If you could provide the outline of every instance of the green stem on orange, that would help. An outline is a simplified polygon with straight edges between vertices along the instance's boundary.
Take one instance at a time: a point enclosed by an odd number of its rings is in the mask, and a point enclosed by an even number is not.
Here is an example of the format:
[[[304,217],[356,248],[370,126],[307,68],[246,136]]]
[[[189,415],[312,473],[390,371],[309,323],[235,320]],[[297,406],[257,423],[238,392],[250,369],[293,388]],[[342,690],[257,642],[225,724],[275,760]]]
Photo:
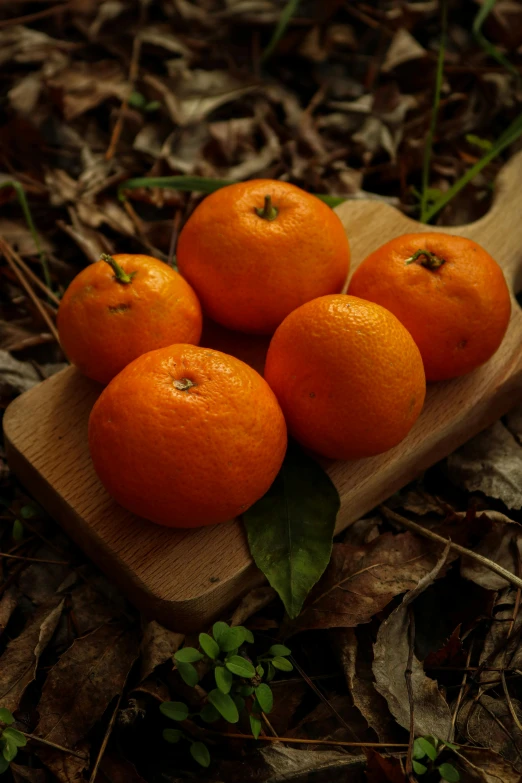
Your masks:
[[[275,219],[278,215],[278,209],[272,205],[271,195],[266,195],[264,200],[264,204],[263,208],[255,208],[255,211],[258,216],[266,220],[271,221]]]
[[[127,284],[131,283],[132,279],[137,272],[133,272],[129,274],[125,272],[122,268],[111,255],[107,254],[101,254],[100,259],[104,261],[111,267],[115,274],[115,278],[118,282],[123,284]]]
[[[420,264],[426,268],[433,270],[440,268],[444,264],[446,260],[436,255],[425,249],[420,249],[404,262],[408,265],[415,262],[420,258],[424,256],[424,260],[420,261]]]
[[[196,385],[194,382],[187,378],[183,378],[178,380],[174,380],[173,384],[176,389],[182,391],[186,391]]]

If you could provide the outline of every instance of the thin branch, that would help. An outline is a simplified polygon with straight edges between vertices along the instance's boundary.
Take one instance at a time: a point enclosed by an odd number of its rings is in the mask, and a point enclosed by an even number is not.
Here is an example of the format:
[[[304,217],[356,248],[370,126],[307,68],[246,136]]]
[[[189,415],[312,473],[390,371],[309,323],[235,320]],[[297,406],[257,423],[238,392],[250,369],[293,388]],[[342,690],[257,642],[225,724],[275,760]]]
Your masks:
[[[19,265],[22,270],[41,291],[58,307],[60,305],[60,301],[51,289],[43,282],[39,278],[23,260],[17,252],[12,247],[11,249],[12,259]]]
[[[358,740],[358,737],[356,733],[342,717],[335,708],[295,660],[292,656],[291,660],[295,668],[318,697],[328,708],[337,719],[342,726],[353,736]]]
[[[119,696],[116,705],[106,730],[104,738],[94,765],[93,770],[89,779],[89,783],[94,783],[96,778],[99,766],[103,757],[111,734],[119,711],[125,687],[125,683]]]
[[[352,742],[329,740],[306,739],[289,737],[282,737],[260,736],[257,741],[274,742],[282,742],[298,744],[319,745],[324,745],[344,747],[365,748],[396,748],[407,749],[408,744],[404,743],[383,743],[361,742]],[[257,740],[254,736],[245,734],[221,732],[207,730],[207,734],[227,738],[249,740]]]
[[[74,756],[83,760],[84,761],[88,761],[88,758],[84,755],[65,747],[44,739],[32,734],[22,732],[26,738],[38,743],[45,745],[54,749]]]
[[[493,561],[469,549],[454,543],[450,540],[400,515],[384,506],[381,508],[385,516],[403,526],[424,537],[446,546],[462,555],[478,562],[485,567],[501,576],[508,582],[518,588],[522,588],[522,579],[518,577]]]
[[[19,268],[14,261],[12,257],[12,250],[9,244],[0,236],[0,249],[22,286],[42,317],[49,329],[55,340],[59,345],[59,338],[57,330],[51,318],[29,284]]]
[[[0,558],[12,559],[22,561],[33,562],[45,564],[58,565],[70,566],[70,563],[63,561],[58,561],[42,559],[22,556],[5,553],[0,552]]]
[[[69,1],[35,13],[0,21],[0,28],[16,25],[24,25],[37,20],[54,15],[67,10],[72,6],[72,2]]]
[[[125,97],[121,104],[117,119],[113,129],[109,145],[104,158],[109,161],[114,157],[124,124],[124,115],[128,107],[128,103],[130,92],[129,90],[129,94]],[[130,90],[133,90],[138,75],[139,65],[139,60],[141,49],[141,40],[139,35],[134,39],[129,72],[129,76]]]

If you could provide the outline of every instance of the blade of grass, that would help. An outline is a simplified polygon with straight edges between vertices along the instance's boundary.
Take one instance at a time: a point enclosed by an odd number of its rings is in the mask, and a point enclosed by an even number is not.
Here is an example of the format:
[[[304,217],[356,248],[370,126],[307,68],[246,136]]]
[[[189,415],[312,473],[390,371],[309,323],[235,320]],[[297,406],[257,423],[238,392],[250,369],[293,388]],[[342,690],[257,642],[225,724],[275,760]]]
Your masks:
[[[491,149],[458,180],[440,199],[436,201],[426,213],[424,222],[428,222],[460,192],[481,170],[507,147],[518,139],[522,134],[522,112],[493,144]]]
[[[420,222],[427,223],[429,180],[432,150],[440,102],[441,89],[443,80],[444,60],[447,31],[447,0],[442,0],[441,9],[441,37],[438,55],[432,112],[429,131],[424,150],[422,177],[421,209]]]
[[[480,7],[475,17],[472,28],[475,38],[484,51],[507,69],[511,73],[520,79],[520,74],[504,55],[482,34],[482,27],[486,19],[491,12],[497,0],[486,0]]]
[[[14,190],[24,215],[28,227],[38,252],[46,286],[52,290],[52,285],[47,258],[41,245],[38,233],[35,226],[23,186],[17,180],[8,180],[0,184],[0,190],[5,188],[10,187]]]
[[[148,177],[132,178],[121,183],[118,189],[118,196],[120,200],[125,201],[124,191],[145,188],[154,188],[154,187],[191,192],[197,192],[209,194],[225,186],[237,183],[233,180],[217,179],[194,176],[182,176],[160,177]],[[346,197],[329,195],[330,194],[314,194],[318,198],[332,208],[346,201]]]
[[[283,35],[291,19],[295,14],[299,5],[300,0],[289,0],[282,11],[279,19],[272,36],[268,44],[264,50],[261,57],[261,62],[265,62],[272,54]]]

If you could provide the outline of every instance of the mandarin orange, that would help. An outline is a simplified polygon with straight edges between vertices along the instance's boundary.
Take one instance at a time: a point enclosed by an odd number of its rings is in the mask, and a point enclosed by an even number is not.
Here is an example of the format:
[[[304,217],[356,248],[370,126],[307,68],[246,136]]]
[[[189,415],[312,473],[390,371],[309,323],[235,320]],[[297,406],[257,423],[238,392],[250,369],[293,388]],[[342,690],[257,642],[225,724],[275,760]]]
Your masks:
[[[228,328],[249,333],[270,334],[290,312],[305,302],[322,295],[340,291],[346,280],[350,259],[349,244],[341,221],[331,208],[314,196],[289,183],[272,180],[254,180],[225,187],[208,196],[196,209],[185,225],[179,237],[177,256],[180,271],[195,289],[204,310],[214,320]]]
[[[371,456],[387,450],[399,443],[407,434],[418,417],[424,402],[426,387],[421,356],[410,334],[394,315],[379,305],[351,296],[340,294],[321,297],[301,306],[289,315],[275,332],[269,348],[265,368],[265,378],[275,393],[285,416],[289,432],[303,445],[328,458],[351,459]]]
[[[113,257],[104,255],[101,260],[87,267],[76,276],[67,289],[60,304],[57,321],[61,345],[68,358],[85,375],[102,383],[107,383],[131,361],[145,352],[175,343],[199,343],[202,327],[202,316],[198,299],[191,287],[178,273],[161,261],[145,255],[118,254]]]
[[[103,485],[120,504],[133,513],[164,526],[186,528],[221,523],[242,513],[268,490],[282,464],[287,442],[285,421],[275,396],[266,382],[257,372],[241,361],[218,351],[187,345],[174,345],[144,354],[125,367],[106,387],[93,407],[89,422],[89,445],[94,467]]]
[[[507,328],[511,311],[510,295],[501,268],[486,250],[475,242],[466,238],[442,233],[429,232],[400,236],[383,245],[366,258],[355,271],[349,287],[349,293],[377,303],[390,310],[410,332],[421,352],[428,381],[444,380],[465,374],[487,361],[499,347]]]

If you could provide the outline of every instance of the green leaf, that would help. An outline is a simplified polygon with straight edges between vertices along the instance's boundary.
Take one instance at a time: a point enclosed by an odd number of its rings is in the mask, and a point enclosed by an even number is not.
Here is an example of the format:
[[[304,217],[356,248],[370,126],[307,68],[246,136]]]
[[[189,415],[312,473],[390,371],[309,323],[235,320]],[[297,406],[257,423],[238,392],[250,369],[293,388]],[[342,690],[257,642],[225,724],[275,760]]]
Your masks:
[[[433,744],[423,737],[416,739],[414,744],[419,746],[423,750],[425,755],[433,762],[437,757],[437,751]]]
[[[443,740],[439,740],[444,746],[450,749],[455,751],[459,749],[458,746]]]
[[[11,187],[15,192],[26,222],[38,252],[46,285],[48,289],[52,290],[52,284],[47,257],[43,250],[32,216],[23,186],[15,179],[5,181],[0,184],[0,189]]]
[[[208,703],[201,709],[199,716],[204,722],[208,723],[212,723],[219,719],[220,715],[216,709],[212,704]]]
[[[198,192],[208,194],[212,193],[230,184],[235,184],[237,180],[228,180],[198,176],[175,175],[162,177],[140,177],[127,180],[120,184],[118,188],[118,197],[121,201],[125,200],[124,191],[145,188],[160,188],[188,192]],[[346,201],[346,196],[336,196],[328,194],[312,194],[329,206],[333,208]]]
[[[239,694],[235,694],[232,698],[237,708],[240,714],[245,707],[245,701]]]
[[[253,736],[258,739],[262,726],[261,720],[256,716],[250,713],[250,725]]]
[[[257,701],[265,713],[270,713],[273,707],[273,694],[269,686],[265,683],[261,683],[260,685],[255,688],[255,693]]]
[[[0,754],[0,775],[4,773],[9,767],[9,762],[5,760],[5,759],[2,754],[1,756]]]
[[[9,725],[13,723],[15,719],[14,718],[12,714],[8,709],[4,708],[0,708],[0,722]]]
[[[180,730],[174,729],[164,729],[162,733],[163,739],[172,744],[176,744],[184,734]]]
[[[218,642],[220,649],[225,652],[230,652],[240,647],[244,640],[244,633],[242,628],[238,627],[229,628],[220,635]]]
[[[420,775],[424,774],[427,770],[426,766],[420,762],[415,760],[412,760],[412,766],[415,773]]]
[[[438,767],[438,771],[442,778],[449,783],[458,783],[460,780],[460,775],[457,769],[453,765],[448,763],[444,763]]]
[[[219,689],[213,689],[208,695],[208,700],[216,709],[225,720],[230,723],[237,723],[239,719],[239,715],[236,705],[230,695],[222,693]]]
[[[475,37],[480,46],[492,57],[507,69],[510,73],[516,77],[517,81],[520,79],[520,74],[508,59],[501,53],[499,49],[490,42],[482,33],[482,27],[487,17],[491,12],[495,4],[496,0],[486,0],[480,7],[475,17],[472,28]]]
[[[157,100],[153,100],[146,105],[144,109],[145,112],[150,113],[155,111],[161,107],[161,102]]]
[[[243,698],[247,698],[253,694],[254,692],[254,688],[250,685],[243,685],[238,688],[238,692]]]
[[[414,740],[412,757],[415,759],[421,759],[425,757],[426,756],[426,752],[423,748],[419,743],[419,739]]]
[[[199,742],[193,742],[190,747],[190,752],[195,761],[203,767],[205,768],[209,767],[211,759],[209,751],[207,747],[204,743],[197,741]]]
[[[24,534],[24,527],[19,519],[15,519],[12,530],[12,537],[15,541],[19,541],[23,540]]]
[[[287,0],[286,4],[282,10],[275,29],[269,42],[262,54],[261,61],[264,62],[270,57],[284,33],[291,19],[295,14],[299,5],[300,0]]]
[[[274,667],[282,671],[289,672],[293,670],[293,664],[285,658],[281,657],[275,657],[271,662]]]
[[[427,212],[425,216],[425,222],[428,222],[448,203],[488,164],[506,148],[515,142],[522,134],[522,112],[513,121],[493,143],[491,149],[487,152],[456,181]]]
[[[252,644],[254,643],[254,637],[253,633],[249,629],[244,627],[245,626],[238,626],[242,629],[244,637],[244,641],[247,643]]]
[[[199,677],[197,671],[194,666],[190,663],[183,663],[179,662],[181,663],[177,663],[177,669],[181,677],[186,684],[193,687],[199,682]]]
[[[39,516],[39,511],[37,507],[33,505],[26,505],[21,508],[20,513],[23,519],[30,519]]]
[[[12,740],[5,736],[5,731],[2,738],[4,744],[3,751],[3,756],[7,762],[11,762],[16,756],[18,751],[18,747]]]
[[[285,646],[281,644],[275,644],[270,647],[269,653],[275,656],[287,656],[291,655],[291,650]]]
[[[219,645],[219,640],[222,634],[229,629],[228,624],[222,621],[217,621],[219,622],[214,623],[212,630],[213,636],[216,641]]]
[[[256,667],[256,672],[260,678],[264,676],[264,667],[260,664],[259,663]]]
[[[25,747],[27,744],[27,739],[23,733],[13,728],[9,727],[3,731],[3,736],[4,738],[8,737],[17,747]]]
[[[330,558],[336,517],[340,506],[338,492],[329,477],[316,461],[308,456],[294,444],[290,443],[282,468],[268,492],[243,515],[251,553],[256,564],[282,599],[288,615],[292,618],[297,617],[309,592],[325,570]]]
[[[468,143],[481,149],[487,151],[492,148],[492,143],[490,140],[482,138],[474,134],[465,134],[465,138]]]
[[[133,91],[128,98],[128,105],[134,108],[140,109],[140,110],[144,109],[147,104],[147,100],[144,95],[137,91]]]
[[[217,643],[209,634],[205,633],[200,633],[199,638],[199,643],[202,649],[206,655],[210,658],[214,660],[219,654],[219,647]]]
[[[255,676],[255,669],[251,662],[238,655],[236,655],[227,659],[225,665],[228,670],[234,674],[241,677],[250,678]]]
[[[187,719],[189,712],[188,706],[181,702],[165,702],[160,705],[160,711],[167,717],[176,721],[183,721]]]
[[[269,682],[273,680],[275,676],[276,672],[275,668],[271,662],[269,662],[268,665],[267,670],[266,681]]]
[[[214,673],[217,687],[222,693],[227,694],[230,692],[231,686],[233,681],[233,677],[231,672],[224,667],[220,666],[216,668]]]
[[[193,663],[202,660],[204,656],[195,648],[191,647],[185,647],[174,653],[174,658],[177,663]]]
[[[427,138],[424,147],[422,175],[421,213],[420,221],[425,223],[428,220],[427,215],[429,210],[427,192],[428,194],[431,159],[439,109],[444,69],[444,61],[447,33],[447,5],[444,1],[441,6],[441,32],[434,86],[433,101],[430,124]]]

